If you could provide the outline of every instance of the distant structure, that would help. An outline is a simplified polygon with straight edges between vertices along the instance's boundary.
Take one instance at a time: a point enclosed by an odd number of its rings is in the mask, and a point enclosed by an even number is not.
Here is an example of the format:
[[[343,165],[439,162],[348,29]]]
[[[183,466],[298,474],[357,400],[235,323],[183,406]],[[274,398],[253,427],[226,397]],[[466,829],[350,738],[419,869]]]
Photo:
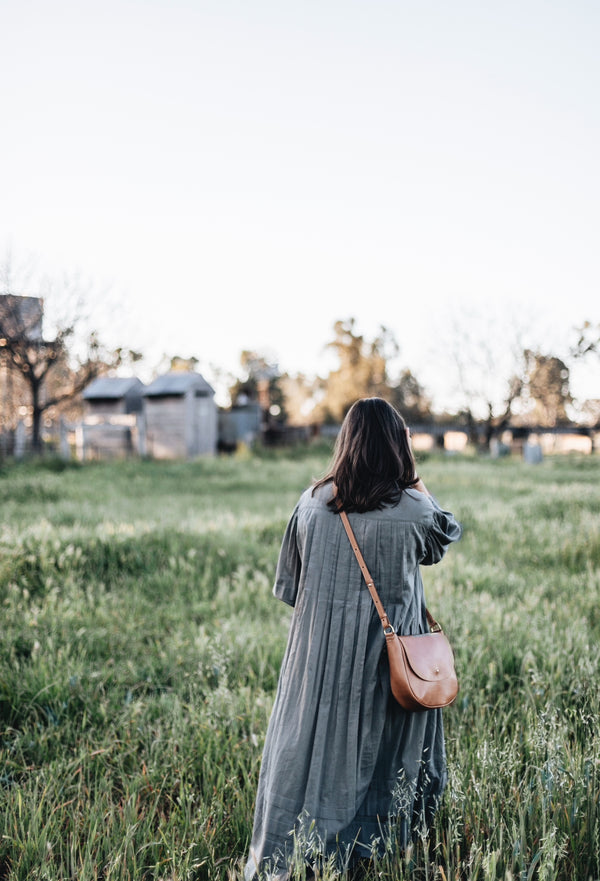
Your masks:
[[[10,294],[0,294],[0,335],[16,340],[29,343],[42,342],[43,338],[42,329],[44,306],[43,299],[38,297],[25,296]]]
[[[240,443],[250,447],[261,437],[263,421],[262,411],[259,403],[246,400],[245,396],[239,396],[242,398],[228,410],[220,410],[218,414],[218,447],[221,452],[234,452]]]
[[[146,387],[143,394],[146,429],[147,453],[152,459],[191,458],[203,455],[214,455],[217,450],[217,406],[214,399],[215,391],[200,373],[172,371],[159,377]]]
[[[137,377],[118,378],[112,377],[98,377],[89,384],[83,392],[84,408],[84,417],[81,423],[76,429],[76,441],[77,455],[81,460],[103,458],[120,458],[133,454],[146,455],[146,440],[143,393],[145,386]]]
[[[146,387],[137,377],[100,377],[91,382],[83,392],[84,418],[75,428],[77,457],[82,460],[93,458],[116,458],[134,454],[159,459],[188,459],[204,455],[214,455],[217,451],[218,417],[213,389],[201,374],[191,371],[172,371],[159,377]],[[67,449],[67,441],[61,439],[61,445]],[[69,429],[65,426],[62,434],[67,434]]]
[[[83,393],[85,412],[86,416],[110,416],[118,414],[125,414],[142,413],[144,404],[143,393],[145,388],[144,384],[136,377],[119,378],[115,377],[98,377],[89,384]]]

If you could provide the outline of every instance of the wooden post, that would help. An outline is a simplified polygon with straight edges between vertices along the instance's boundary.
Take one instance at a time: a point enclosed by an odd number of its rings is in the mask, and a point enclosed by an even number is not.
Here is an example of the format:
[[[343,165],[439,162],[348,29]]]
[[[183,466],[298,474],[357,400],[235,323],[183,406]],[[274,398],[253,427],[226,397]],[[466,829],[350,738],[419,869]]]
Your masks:
[[[137,441],[137,451],[139,456],[145,458],[147,455],[147,446],[146,423],[144,413],[138,413],[136,417]]]
[[[60,458],[64,461],[69,461],[71,457],[68,435],[68,428],[63,417],[61,417],[59,421],[59,452]]]
[[[26,432],[23,420],[19,420],[17,424],[15,432],[14,453],[15,459],[20,460],[24,457],[26,445]]]
[[[76,451],[77,457],[79,461],[85,461],[85,430],[84,423],[82,422],[77,425],[75,430],[76,438]]]

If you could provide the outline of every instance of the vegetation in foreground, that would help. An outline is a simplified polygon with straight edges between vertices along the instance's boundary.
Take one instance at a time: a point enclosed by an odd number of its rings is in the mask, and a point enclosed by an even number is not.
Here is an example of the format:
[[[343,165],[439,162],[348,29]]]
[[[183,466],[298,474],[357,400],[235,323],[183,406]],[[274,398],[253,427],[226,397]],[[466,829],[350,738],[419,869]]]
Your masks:
[[[1,472],[0,595],[3,622],[0,644],[0,879],[164,879],[237,879],[249,840],[260,757],[290,613],[270,595],[280,537],[298,494],[326,465],[326,454],[318,451],[290,458],[278,455],[186,463],[130,462],[56,470],[30,465],[7,467]],[[548,460],[532,468],[516,460],[430,459],[419,466],[431,490],[462,519],[466,535],[440,566],[424,571],[428,600],[454,643],[462,688],[457,703],[445,711],[450,783],[432,834],[405,854],[391,854],[368,871],[370,879],[535,879],[600,879],[600,683],[600,462],[589,458]]]

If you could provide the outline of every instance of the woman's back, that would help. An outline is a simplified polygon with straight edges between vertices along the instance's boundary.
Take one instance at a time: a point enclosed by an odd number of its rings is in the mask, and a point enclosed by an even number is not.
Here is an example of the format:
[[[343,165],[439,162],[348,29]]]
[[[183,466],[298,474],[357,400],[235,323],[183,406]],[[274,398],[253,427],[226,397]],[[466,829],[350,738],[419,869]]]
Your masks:
[[[372,574],[384,604],[396,604],[406,609],[419,607],[422,600],[422,584],[418,564],[428,565],[441,559],[448,544],[460,537],[460,529],[452,514],[443,511],[433,497],[410,489],[404,491],[397,505],[361,513],[350,513],[349,519],[368,567]],[[286,534],[276,577],[274,594],[290,605],[295,605],[304,592],[318,592],[322,604],[328,597],[338,602],[350,602],[357,596],[371,600],[340,519],[328,505],[333,494],[331,485],[326,484],[313,491],[307,490],[301,497],[289,523],[297,548],[290,547]],[[401,618],[391,622],[399,627],[399,632],[416,632],[409,623]],[[302,569],[297,565],[299,558],[303,560]]]

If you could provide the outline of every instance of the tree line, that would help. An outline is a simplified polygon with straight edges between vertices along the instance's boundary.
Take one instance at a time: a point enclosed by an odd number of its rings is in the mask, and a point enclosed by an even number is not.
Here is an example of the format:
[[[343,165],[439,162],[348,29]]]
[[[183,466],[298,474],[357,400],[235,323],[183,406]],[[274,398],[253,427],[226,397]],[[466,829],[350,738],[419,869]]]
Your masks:
[[[337,366],[324,378],[282,373],[257,352],[242,352],[241,363],[246,376],[232,385],[231,394],[233,402],[242,394],[244,399],[259,400],[260,387],[268,377],[269,401],[275,402],[275,411],[281,421],[303,422],[308,418],[317,423],[339,423],[353,402],[359,397],[380,396],[396,406],[411,423],[457,422],[488,440],[510,424],[552,427],[571,424],[574,402],[570,386],[570,369],[567,362],[600,355],[600,326],[587,322],[576,330],[576,339],[566,359],[547,352],[527,348],[517,349],[510,365],[512,369],[503,379],[504,393],[493,396],[488,378],[492,375],[498,388],[496,346],[491,339],[459,339],[456,355],[457,394],[464,406],[454,410],[435,410],[429,392],[410,368],[404,367],[395,374],[389,369],[399,352],[399,345],[390,330],[382,326],[372,339],[359,332],[356,321],[353,317],[335,322],[329,348],[336,352]],[[600,424],[600,401],[587,401],[584,415],[591,424]],[[485,353],[484,363],[478,363],[478,349]]]
[[[456,333],[454,359],[462,406],[452,412],[435,410],[428,391],[408,366],[395,371],[400,346],[393,333],[383,325],[371,339],[360,332],[354,316],[335,321],[327,348],[334,354],[336,366],[324,377],[285,373],[264,354],[250,350],[241,352],[239,376],[230,377],[229,391],[233,407],[255,402],[261,408],[268,425],[340,423],[352,403],[359,397],[381,396],[397,407],[412,424],[456,420],[488,440],[515,419],[523,424],[552,427],[570,423],[572,403],[569,363],[600,356],[600,325],[587,322],[577,329],[567,356],[518,346],[518,339],[494,341],[492,337],[472,339]],[[56,320],[49,338],[43,332],[44,295],[53,293],[51,289],[40,291],[38,296],[23,296],[15,290],[9,264],[5,264],[0,279],[0,316],[1,434],[13,427],[19,417],[29,417],[33,450],[41,450],[43,421],[52,421],[59,413],[78,414],[77,403],[83,389],[98,375],[109,375],[142,359],[142,354],[126,348],[106,349],[94,329],[81,336],[85,299],[77,282],[61,286],[62,300],[68,304],[64,317]],[[504,393],[492,395],[488,379],[499,380],[497,352],[512,344],[514,355],[508,373],[503,377]],[[171,369],[195,369],[197,359],[176,357],[169,359]],[[587,422],[600,424],[599,401],[589,401]]]

